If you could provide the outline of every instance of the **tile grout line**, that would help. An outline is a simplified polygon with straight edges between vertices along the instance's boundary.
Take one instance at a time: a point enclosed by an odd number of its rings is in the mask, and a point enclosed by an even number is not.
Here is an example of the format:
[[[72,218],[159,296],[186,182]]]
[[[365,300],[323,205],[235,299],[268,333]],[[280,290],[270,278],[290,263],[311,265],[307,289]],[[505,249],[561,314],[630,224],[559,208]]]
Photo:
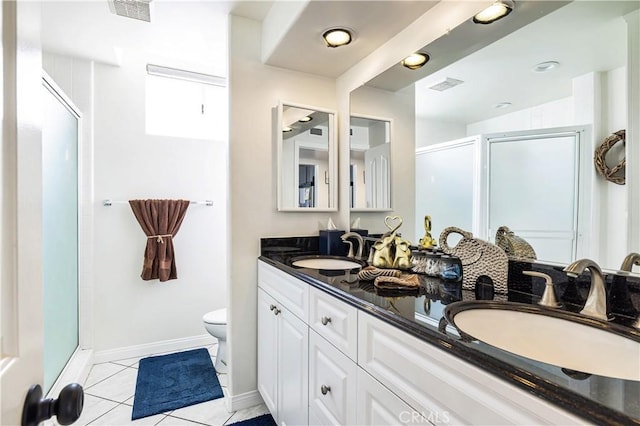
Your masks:
[[[86,390],[91,388],[100,383],[101,383],[106,380],[113,377],[118,374],[125,370],[127,367],[119,364],[109,363],[112,364],[119,366],[117,367],[122,367],[121,369],[114,373],[104,378],[97,382],[92,384],[85,388],[83,385],[83,389]],[[95,366],[93,364],[92,368]],[[90,371],[89,374],[90,376]]]

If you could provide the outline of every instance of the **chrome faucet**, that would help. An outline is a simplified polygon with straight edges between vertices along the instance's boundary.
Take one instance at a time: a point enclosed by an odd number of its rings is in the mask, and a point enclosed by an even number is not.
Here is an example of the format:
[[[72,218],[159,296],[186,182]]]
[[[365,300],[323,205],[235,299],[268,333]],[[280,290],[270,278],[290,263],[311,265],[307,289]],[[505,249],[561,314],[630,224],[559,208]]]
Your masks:
[[[354,257],[357,259],[362,259],[362,255],[364,244],[363,239],[361,235],[355,232],[346,232],[341,237],[344,243],[349,244],[349,250],[348,257],[354,258],[353,244],[347,239],[353,237],[358,241],[357,256]]]
[[[603,273],[598,265],[593,261],[589,259],[580,259],[570,264],[563,270],[570,277],[576,278],[586,269],[590,270],[591,278],[591,284],[588,296],[584,306],[580,313],[584,315],[607,321],[609,320],[607,313],[607,306],[606,293]]]
[[[620,268],[620,271],[625,272],[631,272],[634,265],[636,265],[640,266],[640,254],[632,252],[625,257]]]

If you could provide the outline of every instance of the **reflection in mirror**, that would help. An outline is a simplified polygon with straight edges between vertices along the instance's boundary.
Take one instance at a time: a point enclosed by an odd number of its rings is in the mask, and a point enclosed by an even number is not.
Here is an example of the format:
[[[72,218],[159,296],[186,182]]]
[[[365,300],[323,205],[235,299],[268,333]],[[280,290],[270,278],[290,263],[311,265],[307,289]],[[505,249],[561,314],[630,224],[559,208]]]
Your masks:
[[[350,121],[350,206],[352,210],[362,210],[366,209],[391,210],[390,146],[391,121],[386,119],[377,119],[352,115]]]
[[[467,206],[462,219],[466,228],[493,242],[497,227],[506,226],[530,243],[545,262],[566,263],[581,257],[591,257],[607,269],[617,269],[627,253],[627,223],[640,217],[626,217],[628,194],[639,189],[608,182],[596,174],[593,165],[593,151],[612,133],[628,127],[627,118],[634,115],[628,97],[629,77],[626,66],[638,58],[627,58],[627,15],[638,10],[640,2],[614,1],[577,1],[565,5],[557,3],[557,9],[459,60],[427,70],[438,58],[434,47],[446,52],[446,41],[468,36],[472,23],[466,22],[423,50],[432,54],[432,61],[422,68],[421,80],[414,83],[416,150],[430,150],[435,154],[429,162],[421,165],[416,155],[416,208],[413,212],[417,242],[422,235],[422,222],[425,215],[432,215],[434,237],[452,222],[457,215],[436,212],[445,205]],[[556,152],[560,147],[545,136],[536,144],[539,135],[551,135],[565,142],[565,130],[574,135],[565,152]],[[378,85],[389,81],[390,71],[368,82],[369,87],[386,88]],[[610,152],[612,166],[625,157],[625,152]],[[428,174],[436,171],[441,174],[439,185]],[[534,204],[544,215],[528,210]],[[466,152],[463,158],[457,155],[455,149]],[[545,2],[528,2],[531,8]],[[473,42],[481,43],[479,34]],[[458,182],[465,187],[452,187]],[[459,217],[461,209],[453,209]],[[402,212],[409,219],[409,212]]]
[[[330,211],[336,209],[336,193],[335,189],[336,159],[334,113],[314,107],[280,103],[278,107],[277,122],[279,126],[276,130],[278,163],[278,211]]]
[[[451,141],[476,136],[479,154],[472,166],[480,172],[472,183],[476,188],[475,198],[467,200],[473,207],[468,213],[474,234],[493,243],[498,226],[506,226],[532,245],[541,261],[567,263],[582,257],[594,258],[604,267],[617,268],[626,251],[626,221],[624,209],[627,187],[614,185],[596,177],[593,167],[593,151],[608,135],[627,126],[626,100],[626,23],[623,16],[639,6],[629,2],[574,2],[555,11],[416,83],[416,148],[444,146]],[[454,188],[440,198],[420,195],[432,194],[427,180],[416,181],[417,199],[416,222],[425,214],[432,214],[434,231],[454,224],[447,213],[434,217],[429,204],[443,206],[460,197],[468,189]],[[452,79],[462,83],[444,90],[436,85]],[[440,178],[453,182],[454,176],[444,174]],[[478,79],[480,75],[492,75],[500,78]],[[416,168],[424,170],[417,155]]]

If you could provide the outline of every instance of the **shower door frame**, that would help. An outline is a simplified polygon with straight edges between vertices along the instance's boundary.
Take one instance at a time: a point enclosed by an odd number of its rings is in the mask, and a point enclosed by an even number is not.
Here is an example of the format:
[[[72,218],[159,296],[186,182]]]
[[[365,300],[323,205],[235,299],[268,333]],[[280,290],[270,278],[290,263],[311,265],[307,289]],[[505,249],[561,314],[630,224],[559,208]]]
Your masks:
[[[65,366],[46,395],[55,397],[65,385],[71,382],[83,383],[93,362],[93,351],[90,346],[91,308],[91,288],[83,280],[88,259],[85,250],[80,250],[82,246],[88,247],[91,242],[84,234],[83,230],[87,229],[85,222],[85,216],[88,212],[84,211],[83,206],[91,205],[91,200],[85,200],[83,191],[86,177],[83,144],[83,116],[80,110],[46,71],[42,70],[42,83],[43,89],[47,90],[76,117],[77,121],[77,213],[78,217],[77,226],[78,239],[77,244],[78,268],[77,272],[78,294],[78,344]]]

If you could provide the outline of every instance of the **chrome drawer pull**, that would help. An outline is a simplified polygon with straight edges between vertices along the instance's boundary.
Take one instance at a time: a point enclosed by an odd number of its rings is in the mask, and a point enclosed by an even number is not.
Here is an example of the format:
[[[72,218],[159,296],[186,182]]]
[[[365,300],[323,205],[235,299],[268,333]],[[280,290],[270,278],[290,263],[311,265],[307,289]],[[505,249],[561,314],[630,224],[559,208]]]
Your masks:
[[[282,311],[279,309],[275,308],[273,312],[274,312],[275,315],[277,315]]]
[[[276,306],[272,304],[270,306],[270,310],[273,311],[276,309]]]
[[[321,387],[321,392],[324,396],[325,395],[332,390],[331,389],[329,386],[323,385]]]
[[[322,317],[321,320],[322,325],[323,325],[327,326],[326,325],[331,322],[331,318],[329,317]]]

